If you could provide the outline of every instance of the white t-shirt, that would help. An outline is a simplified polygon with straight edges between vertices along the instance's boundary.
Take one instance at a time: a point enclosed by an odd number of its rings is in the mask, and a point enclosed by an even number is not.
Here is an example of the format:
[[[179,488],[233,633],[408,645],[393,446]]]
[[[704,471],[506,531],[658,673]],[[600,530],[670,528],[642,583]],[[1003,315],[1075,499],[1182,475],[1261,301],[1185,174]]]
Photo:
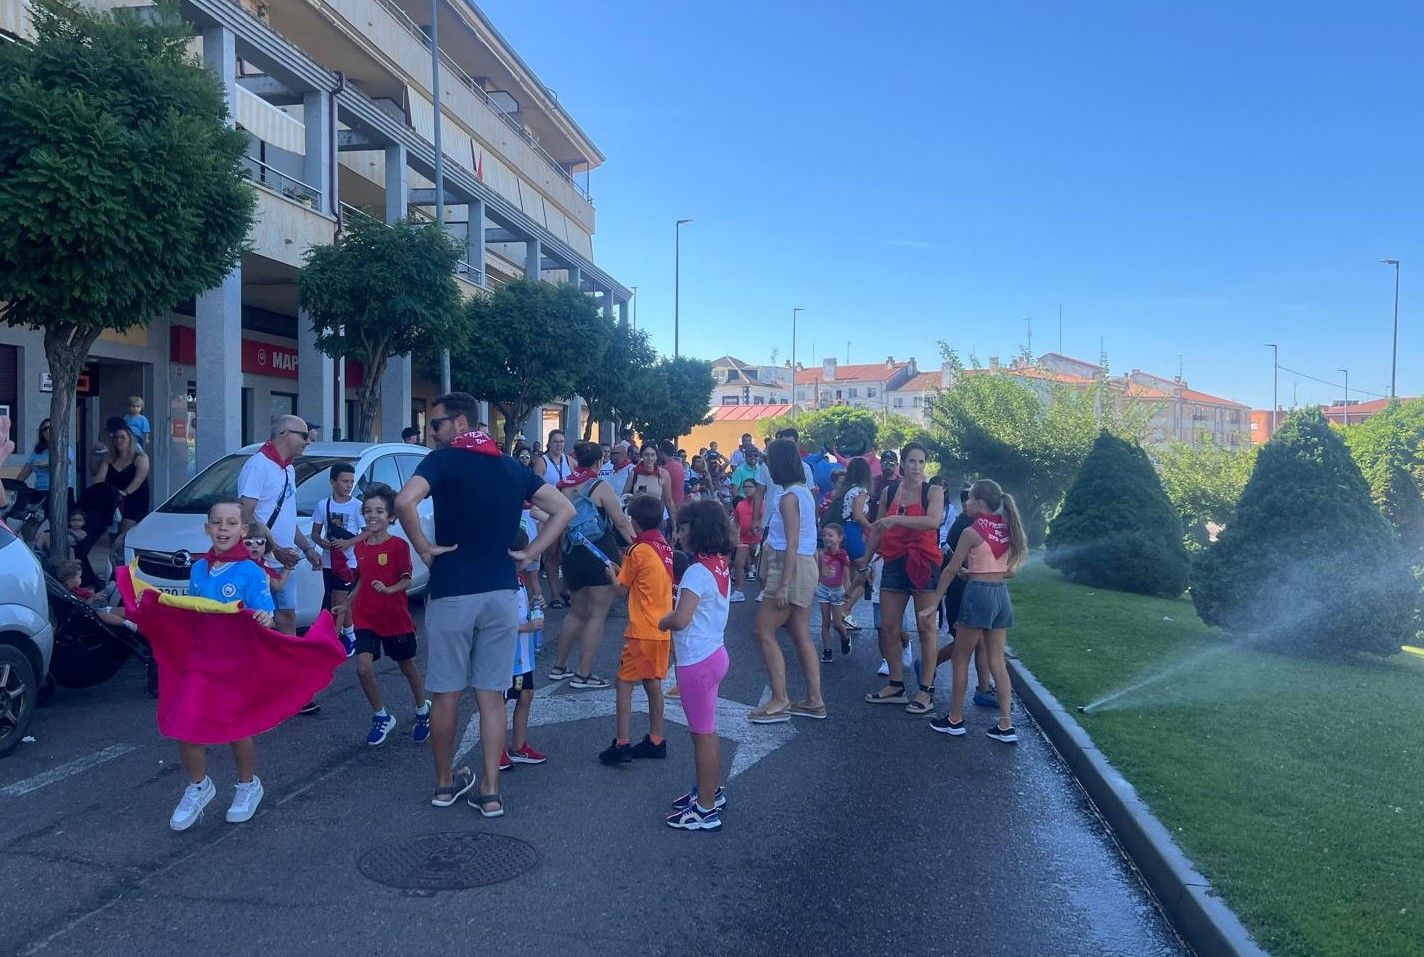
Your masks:
[[[704,660],[724,645],[724,635],[729,613],[729,594],[723,592],[712,572],[700,562],[694,560],[684,573],[679,589],[679,602],[683,593],[692,592],[698,594],[698,605],[686,630],[672,632],[676,659],[679,666],[692,665]]]
[[[515,652],[512,664],[512,679],[535,670],[536,632],[529,631],[516,633]],[[531,620],[527,592],[524,587],[520,587],[516,593],[518,623],[521,627]],[[534,617],[542,621],[542,612],[538,612]]]
[[[606,477],[606,481],[612,488],[616,496],[620,498],[624,495],[629,476],[632,475],[635,465],[630,461],[621,468],[611,470]]]
[[[780,507],[781,496],[793,495],[799,504],[799,531],[796,552],[800,555],[812,555],[816,553],[818,536],[814,503],[810,492],[805,485],[797,484],[781,492],[775,498],[768,496],[768,509],[771,513],[766,544],[775,551],[785,551],[788,547],[785,529]]]
[[[322,499],[314,509],[313,524],[322,526],[322,537],[333,542],[337,541],[328,532],[333,525],[353,534],[358,534],[365,528],[361,501],[354,496],[345,503],[339,503],[330,497]],[[348,568],[355,569],[357,564],[353,547],[344,549]],[[332,568],[330,550],[323,550],[323,568],[328,569]]]
[[[254,498],[257,503],[253,515],[260,521],[269,524],[272,535],[278,547],[294,548],[297,525],[296,498],[296,475],[294,466],[290,464],[284,469],[259,451],[251,456],[240,471],[237,485],[239,498]],[[281,500],[281,508],[273,521],[273,513]]]
[[[765,489],[763,500],[763,528],[769,527],[773,510],[770,504],[778,501],[784,489],[772,482],[768,466],[764,460],[758,465],[756,483]],[[815,487],[814,478],[810,467],[803,459],[802,463],[805,485],[808,491]]]

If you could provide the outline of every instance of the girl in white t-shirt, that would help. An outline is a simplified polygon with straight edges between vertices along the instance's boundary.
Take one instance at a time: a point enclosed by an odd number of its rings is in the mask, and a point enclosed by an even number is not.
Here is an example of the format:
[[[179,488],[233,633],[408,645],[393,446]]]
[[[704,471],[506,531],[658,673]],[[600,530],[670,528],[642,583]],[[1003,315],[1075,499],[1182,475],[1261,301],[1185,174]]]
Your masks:
[[[720,809],[726,804],[720,781],[720,746],[715,725],[720,684],[728,672],[729,660],[723,640],[729,612],[730,574],[728,559],[735,547],[731,523],[720,503],[705,500],[688,502],[679,510],[676,520],[676,538],[681,547],[695,558],[680,579],[676,607],[659,622],[658,628],[672,631],[681,701],[693,742],[696,782],[689,791],[676,799],[665,823],[672,828],[692,830],[721,828]]]

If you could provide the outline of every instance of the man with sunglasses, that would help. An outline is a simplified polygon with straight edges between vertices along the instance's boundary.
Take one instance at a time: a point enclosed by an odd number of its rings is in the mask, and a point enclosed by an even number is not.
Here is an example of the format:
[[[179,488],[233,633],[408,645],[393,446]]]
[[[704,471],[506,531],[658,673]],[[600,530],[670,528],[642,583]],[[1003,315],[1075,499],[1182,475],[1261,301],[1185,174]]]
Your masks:
[[[296,494],[296,473],[292,461],[304,451],[310,440],[310,432],[304,419],[294,415],[282,415],[273,420],[271,438],[244,465],[238,477],[238,492],[244,523],[263,522],[270,531],[273,554],[285,568],[294,568],[304,555],[315,570],[321,570],[321,555],[297,525]],[[275,608],[273,629],[289,634],[296,634],[297,587],[295,576],[288,576],[286,586],[273,592]],[[314,713],[318,708],[313,701],[302,713]]]

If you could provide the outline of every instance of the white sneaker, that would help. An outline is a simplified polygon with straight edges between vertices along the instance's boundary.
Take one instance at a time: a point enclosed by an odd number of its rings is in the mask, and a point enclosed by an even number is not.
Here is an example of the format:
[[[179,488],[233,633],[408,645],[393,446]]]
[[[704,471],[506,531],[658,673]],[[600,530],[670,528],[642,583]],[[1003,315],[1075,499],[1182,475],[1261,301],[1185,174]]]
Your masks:
[[[729,603],[738,603],[745,602],[745,596],[743,592],[739,591],[733,591],[729,597]]]
[[[188,785],[170,819],[170,828],[177,832],[185,831],[201,818],[203,810],[215,795],[216,789],[210,777],[205,777],[201,783]]]
[[[877,671],[877,675],[888,676],[889,672],[888,664],[883,658]]]
[[[759,603],[762,602],[765,594],[765,590],[757,595],[755,601]]]
[[[235,787],[235,793],[233,801],[226,814],[226,820],[230,823],[240,823],[248,821],[252,818],[261,802],[265,792],[259,777],[255,776],[250,783],[238,783]]]

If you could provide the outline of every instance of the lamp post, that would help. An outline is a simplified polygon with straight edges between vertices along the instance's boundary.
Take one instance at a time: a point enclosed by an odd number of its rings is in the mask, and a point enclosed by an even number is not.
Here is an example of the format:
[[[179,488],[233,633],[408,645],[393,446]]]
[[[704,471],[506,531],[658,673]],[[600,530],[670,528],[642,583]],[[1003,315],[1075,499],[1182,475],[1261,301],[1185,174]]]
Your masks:
[[[637,326],[637,304],[638,286],[634,285],[630,287],[632,294],[632,327],[636,332]]]
[[[1344,389],[1345,393],[1344,402],[1344,418],[1343,425],[1349,426],[1349,399],[1348,380],[1349,374],[1348,369],[1340,369],[1336,371],[1342,372],[1344,376]]]
[[[796,399],[795,386],[795,379],[797,372],[796,351],[797,353],[797,315],[801,312],[806,310],[800,307],[795,307],[793,310],[792,333],[791,372],[791,386],[793,405]]]
[[[679,356],[680,339],[680,232],[681,226],[692,221],[691,219],[677,219],[675,225],[675,311],[674,334],[674,354],[675,358]]]
[[[1391,366],[1390,399],[1396,397],[1397,344],[1398,336],[1399,306],[1400,276],[1400,259],[1386,258],[1380,260],[1381,264],[1392,265],[1395,271],[1394,309]]]
[[[1277,426],[1278,392],[1278,345],[1274,343],[1265,343],[1266,347],[1272,348],[1273,352],[1273,399],[1271,413],[1271,437],[1273,437]]]
[[[442,110],[438,20],[440,0],[431,0],[430,52],[431,56],[433,112],[434,180],[435,220],[438,228],[443,230],[444,218],[444,165],[442,143]],[[442,394],[448,394],[451,390],[451,357],[449,348],[442,348],[440,356],[440,382]]]

